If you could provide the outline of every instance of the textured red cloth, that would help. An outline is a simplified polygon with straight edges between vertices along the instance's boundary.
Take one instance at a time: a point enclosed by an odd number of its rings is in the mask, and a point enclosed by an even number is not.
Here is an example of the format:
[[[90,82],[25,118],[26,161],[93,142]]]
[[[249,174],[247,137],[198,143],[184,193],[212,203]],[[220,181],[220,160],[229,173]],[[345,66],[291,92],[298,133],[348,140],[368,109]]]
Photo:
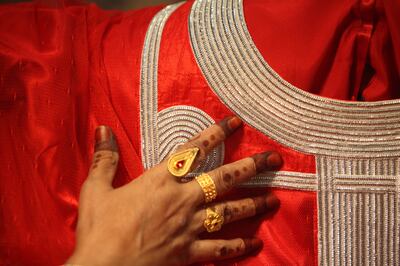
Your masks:
[[[77,201],[81,184],[86,178],[93,148],[93,133],[97,125],[106,124],[112,127],[117,136],[121,154],[120,167],[114,184],[119,187],[142,173],[139,120],[139,78],[142,47],[148,24],[161,7],[125,12],[103,11],[92,5],[58,1],[51,4],[45,3],[6,5],[0,6],[0,145],[1,149],[0,210],[0,260],[2,265],[53,265],[63,263],[73,250],[77,212]],[[370,101],[399,98],[400,68],[400,45],[400,3],[394,0],[360,1],[284,1],[244,0],[244,7],[249,30],[257,46],[270,65],[284,78],[302,89],[319,95],[338,99]],[[315,193],[275,189],[274,191],[281,200],[281,209],[272,217],[261,217],[241,222],[241,226],[227,225],[218,236],[231,237],[256,235],[264,240],[264,250],[255,257],[234,261],[241,265],[314,265],[317,261],[317,214]],[[159,79],[159,109],[184,104],[198,107],[217,120],[231,113],[209,88],[195,61],[188,37],[187,21],[192,2],[190,1],[177,10],[166,24],[160,50]],[[285,163],[283,170],[311,173],[315,173],[315,161],[313,156],[302,154],[280,145],[247,125],[226,143],[226,163],[257,152],[272,149],[282,152]],[[236,195],[258,193],[259,191],[238,191]]]

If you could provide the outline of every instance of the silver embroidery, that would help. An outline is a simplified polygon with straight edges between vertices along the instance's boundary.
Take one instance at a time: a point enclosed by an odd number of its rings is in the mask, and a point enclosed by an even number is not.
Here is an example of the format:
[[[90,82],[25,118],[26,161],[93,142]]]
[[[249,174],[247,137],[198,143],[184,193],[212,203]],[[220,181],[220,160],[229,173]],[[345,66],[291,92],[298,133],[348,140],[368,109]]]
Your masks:
[[[168,6],[162,10],[154,17],[149,26],[145,39],[142,55],[141,73],[140,94],[140,117],[142,148],[142,160],[143,164],[146,169],[151,168],[163,160],[175,149],[177,145],[182,144],[201,131],[215,123],[211,117],[201,110],[197,108],[189,106],[174,106],[158,112],[158,85],[157,81],[158,59],[161,38],[164,26],[170,16],[182,3],[172,5]],[[187,176],[189,178],[197,175],[202,172],[207,172],[223,164],[224,156],[224,145],[222,144],[211,152],[200,166]]]
[[[263,133],[285,145],[302,152],[320,155],[347,157],[387,157],[400,155],[400,101],[396,100],[376,102],[354,102],[334,100],[314,95],[303,91],[283,80],[265,61],[252,40],[245,23],[243,11],[242,0],[199,0],[194,3],[190,16],[189,25],[191,43],[196,59],[210,86],[223,102],[246,122]]]
[[[306,183],[311,191],[317,186],[319,225],[319,261],[321,265],[400,265],[400,217],[399,162],[400,148],[400,100],[373,102],[351,102],[328,99],[305,92],[283,80],[264,60],[252,40],[245,23],[242,0],[197,0],[192,8],[189,20],[189,27],[191,43],[196,60],[211,88],[227,106],[248,124],[282,144],[302,152],[316,155],[317,172],[315,177],[298,173],[298,177],[290,177],[291,173],[277,173],[275,181],[272,173],[255,178],[245,186],[274,185],[290,188],[300,187],[304,190]],[[288,181],[296,180],[288,186]]]
[[[153,19],[150,24],[145,37],[144,45],[142,54],[140,88],[140,117],[142,149],[143,152],[142,157],[143,164],[146,170],[159,162],[157,123],[158,101],[157,86],[157,79],[159,47],[161,41],[162,31],[168,18],[182,3],[178,3],[166,7],[157,14]]]
[[[315,174],[304,173],[283,171],[276,172],[268,172],[258,175],[254,177],[249,181],[239,186],[246,187],[277,187],[289,189],[302,190],[309,191],[313,191],[317,190],[317,179]]]
[[[400,159],[336,159],[324,157],[318,157],[317,162],[318,167],[317,174],[319,178],[318,190],[319,244],[319,261],[321,265],[398,265],[400,256],[399,229],[399,191],[397,185],[400,172],[398,166]],[[394,164],[397,167],[389,167]]]
[[[282,143],[298,150],[323,156],[317,156],[318,175],[287,172],[268,173],[256,177],[244,186],[275,186],[294,189],[313,190],[317,187],[319,210],[319,262],[324,265],[339,264],[399,265],[400,182],[398,177],[399,164],[397,160],[376,158],[397,156],[399,152],[398,137],[399,106],[398,101],[390,101],[374,103],[353,103],[330,100],[305,93],[282,80],[262,59],[251,40],[244,23],[240,1],[198,1],[193,7],[190,19],[192,45],[199,63],[209,83],[225,103],[251,125]],[[157,69],[158,53],[163,27],[168,17],[180,4],[167,7],[154,18],[147,33],[142,57],[140,105],[141,109],[141,128],[143,155],[143,164],[148,168],[158,163],[176,146],[212,122],[204,112],[193,107],[180,106],[169,108],[158,113],[157,106]],[[225,31],[220,35],[215,35],[220,46],[210,45],[209,39],[212,28]],[[215,166],[222,162],[223,151],[215,152],[209,162]],[[349,157],[375,157],[375,159],[331,159],[337,155]],[[179,132],[167,126],[176,124]],[[228,48],[232,40],[236,47]],[[204,23],[195,30],[196,23]],[[208,48],[200,51],[199,46]]]

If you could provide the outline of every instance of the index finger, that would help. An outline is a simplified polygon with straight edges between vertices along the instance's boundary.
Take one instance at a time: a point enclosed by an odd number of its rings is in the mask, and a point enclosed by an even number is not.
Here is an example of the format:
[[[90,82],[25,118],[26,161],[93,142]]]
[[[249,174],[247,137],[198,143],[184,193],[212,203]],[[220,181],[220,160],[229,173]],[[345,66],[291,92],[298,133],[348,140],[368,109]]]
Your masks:
[[[193,162],[190,167],[189,172],[196,168],[199,164],[205,160],[207,156],[212,150],[218,146],[229,136],[237,129],[242,125],[241,119],[235,116],[231,116],[224,119],[220,121],[220,122],[209,127],[192,138],[187,142],[179,146],[177,150],[169,157],[158,166],[166,170],[168,169],[168,161],[170,157],[178,153],[186,150],[195,148],[198,149],[197,153]],[[169,173],[170,176],[174,176],[170,172]]]

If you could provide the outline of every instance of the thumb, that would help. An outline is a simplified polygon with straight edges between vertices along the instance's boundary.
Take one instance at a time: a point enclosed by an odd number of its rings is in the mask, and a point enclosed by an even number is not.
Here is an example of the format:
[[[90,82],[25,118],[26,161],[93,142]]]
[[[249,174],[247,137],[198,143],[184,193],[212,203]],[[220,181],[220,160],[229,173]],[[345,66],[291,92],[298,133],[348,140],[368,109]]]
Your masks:
[[[95,151],[92,164],[90,169],[89,176],[90,181],[97,181],[93,183],[110,188],[112,188],[112,182],[116,172],[118,164],[119,156],[117,144],[115,137],[110,127],[106,126],[100,126],[96,128],[95,137]]]

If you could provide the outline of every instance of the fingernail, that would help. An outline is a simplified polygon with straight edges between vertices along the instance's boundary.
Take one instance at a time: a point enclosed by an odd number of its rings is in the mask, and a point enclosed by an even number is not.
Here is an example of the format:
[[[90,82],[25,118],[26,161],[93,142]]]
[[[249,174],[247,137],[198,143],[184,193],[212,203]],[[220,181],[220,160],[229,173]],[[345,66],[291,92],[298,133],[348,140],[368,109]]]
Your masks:
[[[258,174],[259,173],[264,171],[268,169],[271,170],[280,167],[282,163],[282,159],[280,155],[278,153],[274,152],[266,152],[264,153],[256,154],[252,156],[256,166],[256,170]]]
[[[283,163],[282,158],[277,152],[273,152],[269,154],[267,158],[267,163],[269,167],[274,168],[279,168],[282,164]]]
[[[280,205],[280,201],[274,194],[270,194],[266,196],[265,199],[267,207],[267,209],[272,210],[273,210],[277,209]]]
[[[254,238],[245,238],[247,239],[243,239],[245,246],[245,253],[248,253],[261,249],[263,245],[263,243],[260,239]]]
[[[103,125],[96,128],[95,137],[95,151],[104,150],[118,151],[117,144],[114,135],[109,127]]]
[[[109,141],[110,137],[111,137],[110,134],[109,128],[107,126],[103,126],[103,125],[96,128],[95,138],[96,140],[96,144],[107,141]]]
[[[227,137],[233,133],[242,123],[242,120],[239,118],[235,116],[230,116],[232,117],[227,117],[220,121],[218,124],[222,128],[224,132],[226,137]]]
[[[261,214],[267,212],[267,211],[276,209],[280,204],[280,202],[278,198],[273,194],[269,194],[266,196],[262,196],[254,198],[253,198],[255,206],[256,212],[256,214]]]
[[[241,125],[242,125],[242,120],[239,118],[235,116],[230,118],[229,117],[228,124],[228,125],[231,130],[235,130],[236,129]]]

